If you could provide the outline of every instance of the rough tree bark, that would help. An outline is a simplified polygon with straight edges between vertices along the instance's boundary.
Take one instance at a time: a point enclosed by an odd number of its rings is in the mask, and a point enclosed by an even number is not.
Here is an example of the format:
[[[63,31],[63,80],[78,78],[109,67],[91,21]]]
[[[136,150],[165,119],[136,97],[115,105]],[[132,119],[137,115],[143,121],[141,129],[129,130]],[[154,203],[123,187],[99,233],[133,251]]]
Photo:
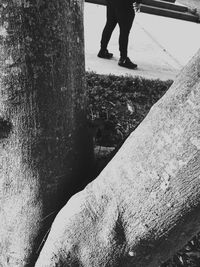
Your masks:
[[[83,190],[71,198],[67,204],[60,212],[54,222],[48,238],[37,262],[35,267],[76,266],[119,266],[156,267],[166,260],[200,230],[200,124],[200,49],[196,55],[180,74],[169,90],[161,100],[155,104],[143,122],[131,135],[119,151],[98,177]]]
[[[49,226],[49,222],[70,196],[75,193],[76,188],[89,174],[88,172],[92,157],[91,143],[86,129],[85,108],[85,94],[83,30],[83,21],[82,2],[74,0],[5,0],[0,2],[0,10],[1,14],[0,21],[0,267],[34,266],[40,244]]]

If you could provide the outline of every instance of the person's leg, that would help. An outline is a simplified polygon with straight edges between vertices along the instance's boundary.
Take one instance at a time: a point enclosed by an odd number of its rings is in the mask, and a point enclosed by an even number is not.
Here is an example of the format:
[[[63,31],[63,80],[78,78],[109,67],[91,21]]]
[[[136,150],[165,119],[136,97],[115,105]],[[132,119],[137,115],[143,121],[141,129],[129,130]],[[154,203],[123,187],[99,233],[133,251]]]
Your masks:
[[[137,65],[132,62],[128,57],[128,45],[129,35],[133,22],[135,15],[135,13],[133,9],[131,8],[125,12],[119,12],[118,17],[118,21],[120,30],[119,41],[120,59],[118,65],[131,69],[133,69],[137,68]]]
[[[119,44],[120,56],[121,58],[125,58],[127,57],[128,49],[128,43],[129,35],[133,22],[135,15],[135,14],[134,10],[129,10],[125,13],[126,12],[119,12],[118,17],[120,33],[119,38]]]
[[[111,58],[113,55],[110,53],[108,53],[107,47],[113,31],[117,23],[117,19],[116,18],[114,8],[110,4],[108,1],[107,6],[107,21],[102,34],[101,43],[101,48],[98,54],[99,57],[107,58]]]

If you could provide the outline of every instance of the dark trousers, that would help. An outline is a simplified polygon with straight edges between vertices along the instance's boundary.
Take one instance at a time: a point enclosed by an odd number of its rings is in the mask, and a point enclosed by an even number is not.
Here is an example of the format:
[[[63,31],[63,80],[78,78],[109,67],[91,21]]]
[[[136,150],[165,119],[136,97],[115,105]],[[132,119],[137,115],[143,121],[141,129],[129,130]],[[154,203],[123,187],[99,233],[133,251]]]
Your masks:
[[[135,15],[135,14],[134,10],[132,6],[125,6],[121,7],[120,5],[115,5],[115,1],[111,1],[107,0],[107,21],[102,34],[101,43],[101,49],[103,50],[107,49],[107,46],[111,37],[112,33],[114,29],[117,24],[119,25],[120,34],[119,35],[119,47],[120,55],[122,58],[126,58],[127,56],[128,43],[129,35],[133,22]]]

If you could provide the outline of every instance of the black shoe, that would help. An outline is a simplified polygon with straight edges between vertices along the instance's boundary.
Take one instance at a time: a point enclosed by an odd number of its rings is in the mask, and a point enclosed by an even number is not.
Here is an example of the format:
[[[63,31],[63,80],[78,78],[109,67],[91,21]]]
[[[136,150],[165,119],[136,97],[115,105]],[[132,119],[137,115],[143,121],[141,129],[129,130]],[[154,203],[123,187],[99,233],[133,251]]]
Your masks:
[[[100,50],[97,56],[101,58],[107,59],[111,59],[113,56],[113,54],[108,52],[107,48],[106,50]]]
[[[118,64],[120,66],[131,69],[136,69],[137,68],[137,64],[134,64],[127,56],[124,60],[124,58],[120,58]]]

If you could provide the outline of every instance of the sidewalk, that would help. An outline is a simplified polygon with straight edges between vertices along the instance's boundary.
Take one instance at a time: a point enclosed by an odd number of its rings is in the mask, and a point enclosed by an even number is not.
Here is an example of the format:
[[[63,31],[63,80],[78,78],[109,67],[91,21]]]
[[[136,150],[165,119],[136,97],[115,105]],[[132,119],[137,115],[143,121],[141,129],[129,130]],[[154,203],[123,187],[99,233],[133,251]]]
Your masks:
[[[178,73],[196,52],[200,47],[200,24],[151,15],[139,13],[137,13],[134,22],[130,35],[129,42],[129,56],[138,66],[138,70],[130,70],[120,67],[117,65],[119,57],[118,44],[118,39],[119,31],[117,26],[113,33],[111,40],[108,47],[110,52],[114,53],[114,58],[110,60],[101,59],[97,57],[102,31],[105,24],[106,16],[106,8],[103,6],[85,3],[84,17],[85,35],[85,44],[86,70],[93,71],[102,74],[107,74],[111,73],[117,75],[124,75],[141,76],[154,79],[158,78],[162,80],[170,79],[174,79]]]

